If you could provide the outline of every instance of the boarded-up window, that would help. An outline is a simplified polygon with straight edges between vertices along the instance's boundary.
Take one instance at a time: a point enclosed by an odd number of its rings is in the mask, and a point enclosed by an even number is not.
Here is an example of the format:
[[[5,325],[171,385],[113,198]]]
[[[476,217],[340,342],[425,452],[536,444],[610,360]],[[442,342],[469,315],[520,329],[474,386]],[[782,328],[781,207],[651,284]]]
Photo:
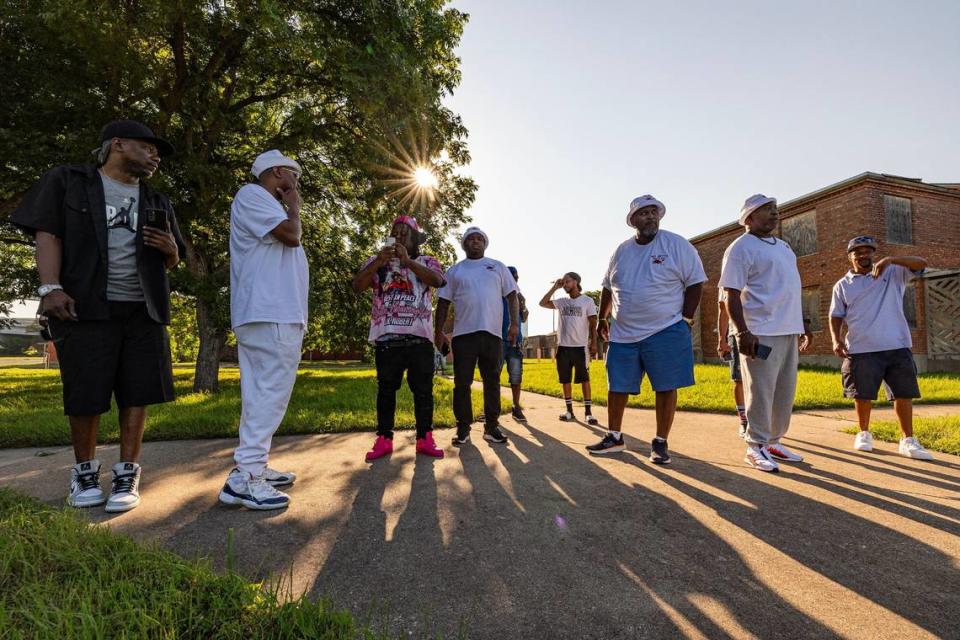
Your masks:
[[[883,200],[886,225],[887,242],[897,244],[912,244],[912,208],[910,199],[888,195],[884,195]]]
[[[910,284],[905,288],[903,304],[903,310],[909,326],[912,329],[917,329],[917,324],[916,287],[912,284]]]
[[[807,212],[784,219],[781,225],[781,238],[788,243],[798,257],[817,253],[816,211],[812,210]]]
[[[804,320],[810,322],[811,331],[819,331],[822,327],[820,308],[820,290],[819,286],[811,286],[802,289],[802,307]]]

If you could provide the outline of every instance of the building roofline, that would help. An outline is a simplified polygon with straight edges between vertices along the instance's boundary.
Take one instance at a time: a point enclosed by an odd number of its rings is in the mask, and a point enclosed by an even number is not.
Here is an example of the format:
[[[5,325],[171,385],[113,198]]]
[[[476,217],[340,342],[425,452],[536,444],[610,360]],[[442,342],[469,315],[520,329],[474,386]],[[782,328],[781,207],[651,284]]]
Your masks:
[[[814,200],[818,200],[860,183],[872,182],[917,188],[958,198],[958,187],[945,184],[924,183],[921,179],[871,172],[865,172],[792,199],[779,205],[780,210],[799,208]],[[692,244],[740,228],[740,224],[735,221],[689,238]]]

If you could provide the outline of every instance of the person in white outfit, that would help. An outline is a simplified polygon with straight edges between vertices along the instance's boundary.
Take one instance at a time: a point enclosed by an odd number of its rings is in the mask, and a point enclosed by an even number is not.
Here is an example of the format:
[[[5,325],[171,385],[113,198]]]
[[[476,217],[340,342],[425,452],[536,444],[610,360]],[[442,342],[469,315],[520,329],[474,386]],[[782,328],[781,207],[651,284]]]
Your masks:
[[[294,483],[295,473],[274,471],[267,464],[273,435],[284,417],[296,378],[307,319],[308,265],[301,241],[299,177],[302,170],[297,162],[272,149],[258,156],[251,169],[256,181],[241,188],[235,196],[231,209],[230,255],[231,265],[231,319],[238,346],[242,408],[239,430],[239,443],[234,456],[236,466],[230,473],[219,496],[220,501],[261,510],[285,508],[289,503],[289,496],[275,488]]]

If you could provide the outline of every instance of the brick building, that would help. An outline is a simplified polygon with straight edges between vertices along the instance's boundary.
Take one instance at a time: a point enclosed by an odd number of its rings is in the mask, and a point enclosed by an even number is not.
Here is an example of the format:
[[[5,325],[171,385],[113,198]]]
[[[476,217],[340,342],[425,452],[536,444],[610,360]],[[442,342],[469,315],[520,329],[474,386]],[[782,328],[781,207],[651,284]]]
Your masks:
[[[919,255],[930,262],[927,274],[906,291],[904,306],[912,331],[915,357],[920,370],[960,370],[960,184],[929,184],[917,179],[874,173],[864,173],[779,205],[781,220],[778,235],[789,243],[797,254],[803,289],[804,314],[811,319],[816,342],[811,354],[801,357],[804,363],[839,366],[839,359],[832,354],[828,315],[833,286],[849,269],[846,252],[846,242],[856,235],[872,235],[880,241],[879,255]],[[717,284],[724,250],[744,229],[734,222],[691,239],[701,255],[709,280],[700,308],[699,331],[695,333],[695,345],[706,361],[716,361]]]

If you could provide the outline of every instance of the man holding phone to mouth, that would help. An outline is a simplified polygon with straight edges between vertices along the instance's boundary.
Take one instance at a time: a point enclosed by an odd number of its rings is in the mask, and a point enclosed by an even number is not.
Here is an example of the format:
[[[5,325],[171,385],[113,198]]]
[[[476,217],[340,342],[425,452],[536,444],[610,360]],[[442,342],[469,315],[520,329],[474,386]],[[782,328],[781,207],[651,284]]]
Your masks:
[[[296,478],[294,473],[273,470],[267,465],[272,437],[284,417],[296,378],[308,313],[307,304],[309,280],[308,263],[301,242],[300,210],[302,202],[299,190],[300,164],[276,150],[270,150],[256,157],[251,170],[256,180],[238,190],[231,207],[230,240],[230,275],[231,321],[238,348],[242,407],[239,428],[239,443],[234,456],[236,466],[230,473],[219,495],[220,502],[261,510],[280,509],[289,505],[289,496],[276,488],[292,484]]]
[[[741,360],[747,417],[745,462],[763,472],[778,472],[777,460],[798,462],[804,459],[780,442],[789,427],[795,394],[799,359],[797,341],[800,335],[799,351],[806,351],[813,341],[802,316],[801,281],[794,252],[787,243],[773,235],[779,223],[777,200],[758,193],[745,201],[738,221],[747,231],[727,247],[723,257],[719,286],[724,289],[727,314],[735,329]]]
[[[94,507],[105,503],[106,512],[129,511],[139,505],[140,452],[148,405],[173,401],[174,393],[169,338],[164,325],[170,323],[169,270],[176,266],[185,250],[170,201],[145,183],[158,169],[161,157],[173,154],[173,147],[140,122],[120,119],[104,126],[95,164],[60,166],[48,172],[29,192],[10,220],[35,237],[41,316],[46,319],[49,336],[57,346],[63,390],[64,413],[68,416],[76,461],[72,471],[68,504],[73,507]],[[109,411],[113,395],[119,408],[120,461],[113,466],[112,489],[108,498],[99,485],[100,462],[96,458],[97,435],[102,413]]]

